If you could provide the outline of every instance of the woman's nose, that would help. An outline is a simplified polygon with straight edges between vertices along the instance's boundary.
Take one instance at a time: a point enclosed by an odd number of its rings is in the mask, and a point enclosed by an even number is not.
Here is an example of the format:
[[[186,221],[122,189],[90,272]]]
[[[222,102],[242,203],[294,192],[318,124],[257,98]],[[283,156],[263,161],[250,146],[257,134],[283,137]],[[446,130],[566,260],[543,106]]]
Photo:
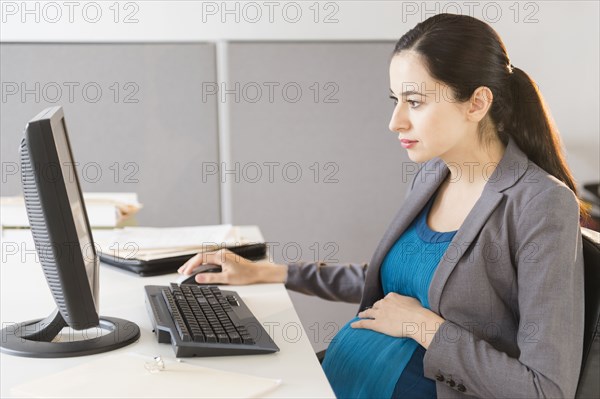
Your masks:
[[[402,104],[398,104],[394,109],[391,119],[389,123],[389,127],[390,131],[395,132],[399,132],[408,130],[410,126],[410,122],[407,115],[408,111],[404,109]]]

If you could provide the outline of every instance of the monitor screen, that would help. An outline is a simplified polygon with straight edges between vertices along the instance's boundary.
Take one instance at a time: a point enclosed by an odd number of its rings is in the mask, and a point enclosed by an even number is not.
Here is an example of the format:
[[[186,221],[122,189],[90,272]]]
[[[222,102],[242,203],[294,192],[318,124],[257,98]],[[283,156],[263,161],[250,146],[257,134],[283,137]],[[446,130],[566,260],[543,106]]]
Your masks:
[[[72,212],[73,220],[77,235],[79,247],[82,255],[89,284],[93,294],[96,310],[98,310],[98,273],[96,253],[93,243],[92,237],[88,227],[87,217],[85,213],[84,205],[77,174],[76,167],[66,130],[64,115],[53,123],[52,131],[57,152],[61,172],[65,183],[66,191],[70,207]]]

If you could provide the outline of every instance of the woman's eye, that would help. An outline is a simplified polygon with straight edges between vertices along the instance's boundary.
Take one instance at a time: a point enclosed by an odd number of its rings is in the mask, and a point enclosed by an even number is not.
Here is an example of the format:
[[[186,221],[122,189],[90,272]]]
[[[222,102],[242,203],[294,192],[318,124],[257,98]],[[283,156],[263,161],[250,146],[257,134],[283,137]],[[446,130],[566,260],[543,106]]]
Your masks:
[[[407,103],[409,103],[410,107],[414,109],[419,107],[420,103],[419,101],[410,100],[406,100]],[[390,96],[388,97],[394,101],[394,105],[396,105],[398,104],[398,100],[396,97]]]

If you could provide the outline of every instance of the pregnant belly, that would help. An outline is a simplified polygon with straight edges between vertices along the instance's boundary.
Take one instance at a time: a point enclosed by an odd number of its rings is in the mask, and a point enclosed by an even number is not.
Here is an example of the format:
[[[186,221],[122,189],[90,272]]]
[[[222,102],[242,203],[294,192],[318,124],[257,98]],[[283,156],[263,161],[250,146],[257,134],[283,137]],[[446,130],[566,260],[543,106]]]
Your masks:
[[[376,393],[391,394],[399,377],[418,344],[410,338],[399,338],[386,335],[372,330],[353,328],[349,325],[360,318],[355,317],[343,326],[334,338],[327,350],[323,365],[323,369],[337,397],[370,395]]]

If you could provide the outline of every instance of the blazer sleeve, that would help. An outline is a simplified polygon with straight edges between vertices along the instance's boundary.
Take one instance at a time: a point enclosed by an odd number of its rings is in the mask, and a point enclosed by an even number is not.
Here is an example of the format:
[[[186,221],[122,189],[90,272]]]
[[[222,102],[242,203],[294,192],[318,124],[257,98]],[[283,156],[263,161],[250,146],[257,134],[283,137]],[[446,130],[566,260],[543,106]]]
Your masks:
[[[288,264],[288,275],[285,285],[287,289],[310,295],[314,295],[327,300],[354,303],[360,303],[365,282],[366,272],[368,263],[356,264],[328,265],[323,262],[297,262]]]
[[[516,253],[505,256],[514,256],[518,277],[518,304],[519,328],[516,338],[520,352],[517,358],[511,357],[495,348],[484,340],[477,337],[469,330],[449,320],[444,321],[434,336],[424,358],[424,372],[426,377],[434,380],[437,373],[451,375],[455,381],[460,380],[466,389],[465,394],[481,397],[538,398],[571,398],[575,396],[582,359],[584,312],[583,258],[578,203],[573,192],[563,185],[553,187],[538,194],[525,205],[518,219],[515,239]]]

